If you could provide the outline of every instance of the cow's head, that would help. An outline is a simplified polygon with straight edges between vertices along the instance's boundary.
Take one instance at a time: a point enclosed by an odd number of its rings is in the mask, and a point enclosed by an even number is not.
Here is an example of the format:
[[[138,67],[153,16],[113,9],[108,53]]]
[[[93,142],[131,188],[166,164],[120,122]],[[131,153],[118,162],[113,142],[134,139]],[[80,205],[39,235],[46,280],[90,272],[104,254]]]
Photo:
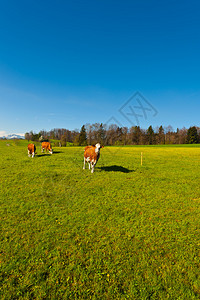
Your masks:
[[[100,143],[97,143],[95,146],[95,147],[100,149],[101,146]]]
[[[100,148],[103,148],[105,146],[101,146],[100,143],[97,143],[95,146],[95,151],[96,153],[100,151]]]
[[[53,154],[53,150],[52,147],[49,151],[50,154]]]

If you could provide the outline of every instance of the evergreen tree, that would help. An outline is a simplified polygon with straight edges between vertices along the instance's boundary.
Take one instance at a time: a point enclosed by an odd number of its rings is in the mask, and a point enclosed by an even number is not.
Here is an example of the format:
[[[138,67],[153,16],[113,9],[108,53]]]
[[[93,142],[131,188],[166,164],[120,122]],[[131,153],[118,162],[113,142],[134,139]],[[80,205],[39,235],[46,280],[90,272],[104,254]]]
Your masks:
[[[198,143],[198,136],[197,129],[194,125],[193,127],[190,127],[187,132],[187,143],[190,144],[194,144]]]
[[[83,125],[81,128],[81,130],[79,136],[79,145],[87,145],[87,138],[85,126]]]
[[[154,138],[155,136],[154,131],[151,125],[150,125],[147,131],[148,144],[151,145],[154,143]]]
[[[106,137],[106,135],[104,127],[102,123],[101,123],[99,127],[98,133],[99,143],[102,145],[104,145]]]
[[[160,144],[165,144],[165,140],[164,129],[162,125],[159,127],[158,137],[159,143]]]

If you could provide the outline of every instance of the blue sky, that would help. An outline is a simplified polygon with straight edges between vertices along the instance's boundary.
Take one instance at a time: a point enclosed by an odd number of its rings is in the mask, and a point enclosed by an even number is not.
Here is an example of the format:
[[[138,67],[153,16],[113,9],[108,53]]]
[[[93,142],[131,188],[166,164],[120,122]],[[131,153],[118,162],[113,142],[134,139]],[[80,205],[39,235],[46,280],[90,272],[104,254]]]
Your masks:
[[[77,1],[41,1],[37,0],[15,1],[1,1],[0,8],[0,135],[12,133],[24,133],[31,130],[37,132],[42,129],[49,130],[55,128],[79,129],[83,124],[99,122],[108,123],[114,120],[123,126],[139,125],[143,128],[154,127],[161,125],[166,126],[171,125],[174,129],[196,125],[200,127],[200,20],[199,16],[200,2],[196,0],[185,1],[129,0],[121,1],[117,0]],[[128,120],[119,110],[126,102],[128,104],[126,114],[131,107],[139,118],[129,115]],[[131,98],[138,90],[144,99],[143,103],[137,98]],[[146,116],[142,114],[142,109],[138,108],[141,104],[146,107]],[[152,107],[156,110],[157,114],[153,113]]]

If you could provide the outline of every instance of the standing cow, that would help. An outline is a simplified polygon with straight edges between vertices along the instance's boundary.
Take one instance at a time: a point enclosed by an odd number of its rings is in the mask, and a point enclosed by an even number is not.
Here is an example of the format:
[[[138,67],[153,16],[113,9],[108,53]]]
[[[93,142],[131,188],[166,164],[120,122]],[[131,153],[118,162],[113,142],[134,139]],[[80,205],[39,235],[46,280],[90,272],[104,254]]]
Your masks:
[[[100,148],[102,148],[102,147],[98,142],[96,145],[88,146],[85,147],[84,152],[84,164],[83,169],[85,169],[85,162],[88,162],[89,166],[89,170],[91,167],[91,173],[95,172],[94,171],[94,168],[97,163],[100,156]]]
[[[36,152],[36,146],[34,144],[30,143],[29,145],[28,143],[28,156],[30,157],[32,154],[32,158],[35,156]]]
[[[51,149],[51,144],[48,142],[42,142],[42,144],[41,149],[43,153],[45,148],[47,153],[47,149],[51,155],[53,152],[52,147]]]

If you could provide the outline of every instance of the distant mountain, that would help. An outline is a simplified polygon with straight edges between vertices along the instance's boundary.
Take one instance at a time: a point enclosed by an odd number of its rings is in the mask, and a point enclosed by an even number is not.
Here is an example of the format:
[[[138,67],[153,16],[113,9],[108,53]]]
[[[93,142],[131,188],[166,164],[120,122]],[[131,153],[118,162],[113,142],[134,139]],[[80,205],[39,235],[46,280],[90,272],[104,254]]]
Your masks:
[[[9,134],[9,135],[1,137],[1,139],[24,139],[25,138],[24,135],[18,134]]]

